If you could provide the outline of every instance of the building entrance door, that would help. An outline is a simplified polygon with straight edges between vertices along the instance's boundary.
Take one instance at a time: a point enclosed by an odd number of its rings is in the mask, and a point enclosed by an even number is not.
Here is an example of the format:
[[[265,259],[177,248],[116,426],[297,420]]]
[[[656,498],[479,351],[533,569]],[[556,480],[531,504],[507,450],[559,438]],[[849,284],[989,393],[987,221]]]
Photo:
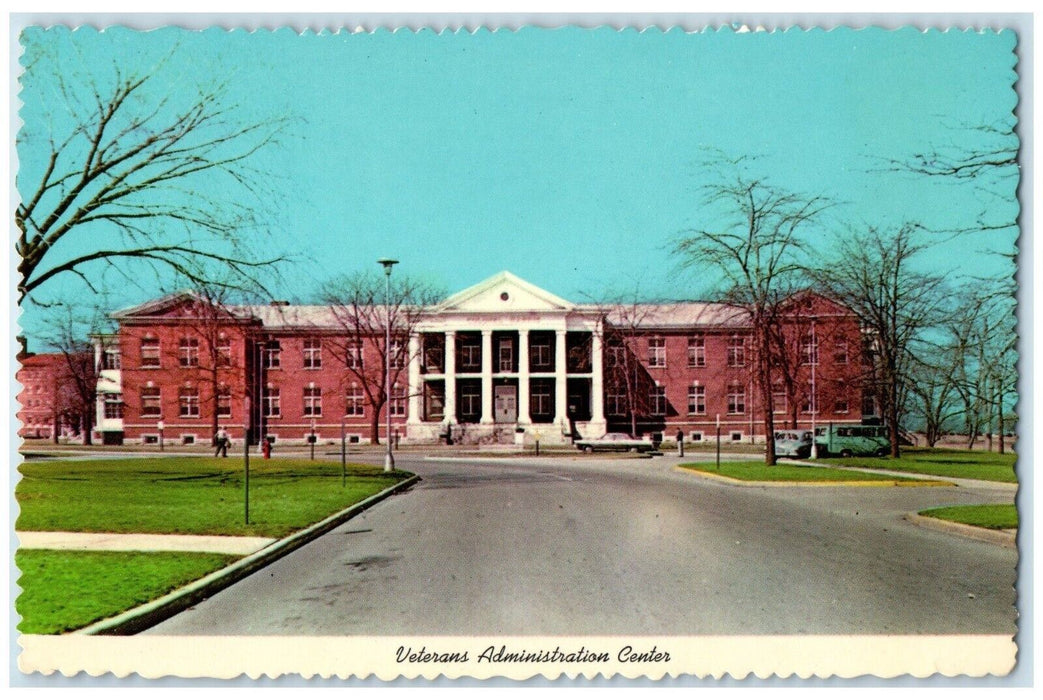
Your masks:
[[[517,387],[509,385],[494,386],[494,421],[497,423],[513,423],[517,421]]]

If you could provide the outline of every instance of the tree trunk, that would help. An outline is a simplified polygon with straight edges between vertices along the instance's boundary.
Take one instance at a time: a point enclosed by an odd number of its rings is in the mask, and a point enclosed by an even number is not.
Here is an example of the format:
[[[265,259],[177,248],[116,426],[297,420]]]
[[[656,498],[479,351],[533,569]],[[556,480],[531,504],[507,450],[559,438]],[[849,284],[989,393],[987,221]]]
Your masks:
[[[92,445],[93,412],[90,408],[85,408],[81,416],[83,435],[83,444],[87,446]]]
[[[381,444],[379,437],[380,415],[380,408],[378,405],[372,413],[370,424],[371,432],[371,444],[377,445]]]
[[[998,398],[998,425],[999,439],[998,443],[999,449],[999,454],[1005,454],[1005,439],[1004,435],[1005,431],[1003,411],[1003,394],[1001,391]]]

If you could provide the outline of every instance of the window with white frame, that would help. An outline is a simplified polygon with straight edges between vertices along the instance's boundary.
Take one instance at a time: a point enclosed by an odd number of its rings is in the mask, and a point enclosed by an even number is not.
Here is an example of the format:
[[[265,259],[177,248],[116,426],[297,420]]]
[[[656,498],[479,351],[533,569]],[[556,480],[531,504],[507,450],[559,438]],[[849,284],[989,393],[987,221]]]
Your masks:
[[[665,416],[667,412],[667,400],[665,387],[661,386],[654,386],[649,388],[650,410],[650,414],[654,416]]]
[[[705,367],[705,338],[702,334],[688,337],[688,350],[687,355],[689,367]]]
[[[183,337],[179,339],[178,350],[179,365],[182,367],[197,367],[199,364],[199,341],[197,338]]]
[[[105,419],[119,419],[123,418],[123,400],[121,394],[109,393],[104,395],[104,415]]]
[[[405,417],[406,413],[406,398],[407,392],[405,387],[396,383],[391,390],[389,409],[391,417]]]
[[[834,351],[834,363],[840,365],[847,365],[849,360],[848,348],[848,344],[846,340],[839,340],[835,342]]]
[[[746,393],[745,386],[740,384],[729,384],[727,391],[727,408],[729,414],[741,414],[745,413],[745,407]]]
[[[270,386],[265,388],[262,394],[262,404],[265,417],[281,417],[280,388]]]
[[[179,391],[179,416],[182,418],[198,418],[200,413],[199,393],[197,387],[187,386],[183,386]]]
[[[277,369],[281,367],[281,343],[278,341],[269,341],[262,346],[262,360],[263,366],[267,369]]]
[[[395,369],[400,369],[406,366],[406,344],[400,339],[392,339],[390,347],[390,366]]]
[[[231,340],[226,335],[222,334],[216,341],[215,348],[215,353],[217,365],[221,367],[226,367],[232,364],[231,360],[232,356]]]
[[[554,401],[553,397],[554,385],[554,380],[548,379],[533,379],[530,385],[530,412],[533,420],[543,421],[547,421],[552,419],[554,411]]]
[[[322,356],[321,339],[317,338],[305,338],[303,342],[303,369],[320,369],[322,365]]]
[[[813,336],[807,335],[802,338],[801,345],[801,363],[804,365],[818,365],[818,340]]]
[[[612,389],[606,394],[605,401],[605,409],[607,414],[613,416],[622,416],[627,414],[627,404],[625,391],[621,388],[616,387]]]
[[[320,387],[314,386],[309,386],[303,388],[303,415],[307,417],[318,417],[322,415],[322,391]]]
[[[232,414],[231,405],[231,395],[229,387],[221,385],[218,389],[216,399],[216,412],[218,417],[225,418],[230,418]]]
[[[659,337],[654,337],[648,339],[648,363],[649,367],[658,368],[666,367],[666,347],[665,338]]]
[[[102,369],[109,370],[117,370],[121,368],[121,359],[119,347],[104,347],[102,354]]]
[[[788,399],[785,391],[777,390],[772,393],[773,412],[776,414],[788,414]]]
[[[847,399],[843,398],[837,398],[834,402],[833,412],[839,414],[845,414],[849,412],[849,403]]]
[[[362,344],[358,341],[349,341],[345,349],[345,359],[347,368],[357,369],[362,367]]]
[[[365,398],[363,389],[354,383],[348,389],[346,395],[345,415],[350,416],[363,416],[365,413]]]
[[[154,338],[146,338],[141,341],[140,351],[142,368],[158,368],[161,366],[160,353],[160,343],[158,339]]]
[[[706,391],[705,386],[701,386],[697,384],[692,384],[688,390],[688,414],[693,415],[701,415],[706,413]]]
[[[745,338],[740,336],[733,336],[728,339],[726,350],[727,361],[728,367],[740,367],[745,366],[746,361],[745,354]]]
[[[140,416],[145,417],[159,417],[162,415],[161,406],[161,391],[159,387],[146,387],[141,388],[140,392],[141,408]]]

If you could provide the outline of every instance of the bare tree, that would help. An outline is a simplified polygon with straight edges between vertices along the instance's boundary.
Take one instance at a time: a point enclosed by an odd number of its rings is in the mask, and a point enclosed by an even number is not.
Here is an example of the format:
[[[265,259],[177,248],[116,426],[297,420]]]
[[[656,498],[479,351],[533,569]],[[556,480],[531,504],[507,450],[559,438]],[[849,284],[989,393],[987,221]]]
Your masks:
[[[935,315],[944,300],[943,277],[917,271],[915,258],[926,248],[913,240],[917,227],[909,224],[891,233],[871,227],[861,232],[852,232],[839,243],[835,253],[817,273],[828,294],[855,312],[867,334],[867,347],[871,355],[872,387],[881,398],[883,418],[890,433],[891,457],[899,457],[903,415],[917,343],[924,331],[936,321]]]
[[[637,437],[639,420],[649,416],[651,412],[649,391],[654,382],[636,353],[636,340],[646,335],[642,327],[652,308],[650,303],[639,301],[636,295],[617,296],[614,301],[604,301],[597,304],[602,317],[601,330],[605,355],[604,380],[606,394],[613,398],[609,408],[612,415],[626,414],[629,424],[629,434]],[[618,397],[622,397],[621,405]]]
[[[390,385],[406,386],[410,355],[408,338],[413,334],[426,306],[431,305],[444,296],[441,292],[425,283],[402,276],[394,276],[390,284],[390,294],[385,304],[385,276],[376,272],[352,274],[326,283],[321,292],[322,301],[330,308],[337,330],[328,340],[333,354],[344,366],[346,380],[355,381],[362,390],[371,409],[370,418],[371,443],[379,444],[380,413],[388,403],[385,378],[390,368]],[[387,345],[387,330],[390,326],[391,347]],[[404,400],[408,396],[404,390],[399,396]]]
[[[803,267],[797,256],[802,247],[800,236],[804,229],[813,224],[830,204],[825,198],[792,193],[745,172],[746,158],[730,161],[719,160],[712,164],[732,171],[704,188],[704,205],[707,212],[718,209],[720,216],[713,224],[691,229],[675,248],[683,257],[686,266],[711,272],[715,278],[723,274],[724,282],[721,291],[724,300],[745,310],[752,325],[753,379],[760,397],[767,445],[765,460],[768,465],[776,464],[774,444],[773,364],[778,346],[777,335],[786,302],[796,290]]]
[[[57,427],[62,423],[79,428],[84,445],[92,445],[92,431],[94,427],[99,374],[95,359],[92,336],[102,331],[106,319],[100,309],[66,301],[55,304],[49,311],[42,341],[60,355],[62,359],[55,368],[54,410],[55,414],[55,441],[58,433]]]
[[[31,299],[51,280],[73,274],[97,292],[98,271],[111,268],[130,280],[141,267],[127,267],[131,261],[172,271],[198,283],[199,260],[214,261],[248,278],[280,259],[276,256],[258,257],[240,243],[242,232],[264,226],[266,205],[272,198],[264,192],[264,178],[250,168],[254,155],[273,144],[287,120],[275,116],[252,121],[229,101],[227,86],[218,82],[192,90],[171,89],[162,76],[177,69],[166,61],[137,73],[125,71],[125,57],[114,58],[110,75],[78,75],[79,57],[68,46],[60,49],[54,37],[37,34],[23,36],[26,47],[23,99],[36,101],[31,109],[22,111],[30,119],[16,137],[21,169],[16,182],[22,199],[16,208],[19,302]]]

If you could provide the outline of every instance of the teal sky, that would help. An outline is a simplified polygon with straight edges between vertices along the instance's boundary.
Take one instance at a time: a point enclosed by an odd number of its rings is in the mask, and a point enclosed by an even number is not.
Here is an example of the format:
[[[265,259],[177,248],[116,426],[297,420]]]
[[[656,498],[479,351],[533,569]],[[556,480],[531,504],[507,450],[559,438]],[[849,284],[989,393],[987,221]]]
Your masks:
[[[550,30],[309,34],[233,31],[27,30],[31,45],[76,45],[83,71],[109,71],[113,63],[147,72],[176,45],[172,58],[155,74],[172,92],[225,76],[245,116],[294,115],[284,146],[264,153],[252,165],[273,176],[274,239],[258,239],[258,247],[292,252],[299,262],[285,268],[280,297],[305,301],[320,281],[342,272],[376,268],[376,259],[390,255],[402,261],[396,273],[422,276],[454,292],[505,268],[574,302],[624,287],[657,297],[706,298],[717,281],[711,270],[679,273],[670,244],[690,226],[712,227],[716,214],[702,203],[703,148],[759,157],[756,170],[780,187],[833,198],[838,204],[809,236],[824,251],[851,225],[890,226],[913,220],[935,228],[968,226],[985,209],[991,218],[1011,220],[1018,212],[1012,185],[976,182],[953,185],[880,170],[883,162],[948,144],[974,148],[974,136],[964,127],[1013,123],[1016,34],[868,29],[737,33],[731,30],[697,33],[579,28]],[[940,270],[1002,272],[1002,262],[979,251],[1014,252],[1015,230],[973,236],[937,250],[930,263]],[[24,120],[36,128],[55,95],[53,74],[31,70],[23,78]],[[135,304],[156,294],[161,283],[113,288],[113,305]],[[18,148],[22,178],[39,171],[47,151],[28,145]],[[83,283],[71,276],[47,290],[48,295],[79,294]],[[21,322],[31,330],[37,312],[28,310]]]

